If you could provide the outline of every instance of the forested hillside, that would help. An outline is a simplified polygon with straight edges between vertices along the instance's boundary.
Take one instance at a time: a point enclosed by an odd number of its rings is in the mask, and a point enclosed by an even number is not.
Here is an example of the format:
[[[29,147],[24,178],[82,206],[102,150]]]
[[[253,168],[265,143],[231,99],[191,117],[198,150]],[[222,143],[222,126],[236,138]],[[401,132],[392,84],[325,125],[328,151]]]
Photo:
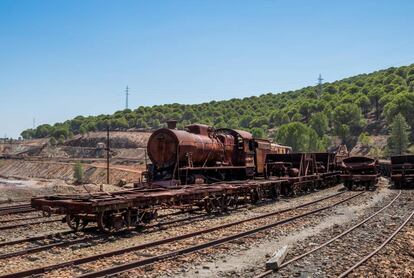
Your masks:
[[[317,86],[308,87],[298,90],[275,94],[271,93],[242,99],[234,99],[223,101],[212,101],[208,103],[193,105],[171,104],[148,107],[141,106],[134,110],[129,110],[118,111],[112,115],[104,115],[84,117],[80,116],[62,123],[51,125],[46,124],[22,132],[22,138],[34,138],[53,137],[57,140],[63,140],[75,134],[106,129],[109,124],[111,130],[142,129],[155,129],[161,127],[169,119],[175,119],[179,121],[179,128],[191,123],[203,123],[219,127],[228,127],[249,130],[259,137],[269,137],[281,143],[293,146],[296,151],[307,151],[324,150],[330,145],[332,136],[336,136],[346,143],[351,144],[355,143],[355,138],[367,136],[367,134],[388,134],[388,128],[396,115],[400,112],[413,131],[414,123],[414,63],[412,65],[378,71],[368,74],[363,74],[331,83],[324,83],[321,87]]]

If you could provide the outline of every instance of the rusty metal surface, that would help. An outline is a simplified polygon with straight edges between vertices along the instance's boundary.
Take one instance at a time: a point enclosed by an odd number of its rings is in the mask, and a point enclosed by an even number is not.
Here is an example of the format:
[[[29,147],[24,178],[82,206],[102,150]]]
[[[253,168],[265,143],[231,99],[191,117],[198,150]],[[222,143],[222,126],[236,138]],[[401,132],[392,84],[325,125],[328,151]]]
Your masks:
[[[371,158],[359,156],[352,156],[354,157],[350,157],[343,159],[342,163],[342,167],[344,171],[346,174],[357,175],[368,175],[377,174],[377,164],[376,160]]]
[[[341,165],[343,172],[341,175],[341,179],[343,182],[345,187],[351,190],[357,187],[365,187],[366,189],[370,189],[374,188],[378,180],[379,175],[378,172],[377,161],[371,158],[360,156],[354,156],[343,159]]]
[[[191,125],[191,131],[196,133],[192,133],[184,130],[168,129],[160,129],[154,132],[149,139],[147,148],[149,157],[153,163],[159,168],[165,168],[173,166],[178,161],[181,165],[187,165],[192,163],[199,166],[210,165],[210,162],[221,161],[224,163],[231,163],[231,159],[234,146],[234,138],[227,136],[223,136],[220,138],[211,131],[209,131],[207,126],[197,125]]]
[[[394,183],[394,187],[414,187],[414,155],[401,155],[399,156],[391,156],[391,179]]]
[[[294,195],[300,192],[306,192],[324,188],[329,185],[337,184],[339,173],[332,172],[295,177],[273,178],[266,180],[258,180],[236,181],[224,183],[182,186],[167,189],[163,188],[142,188],[104,194],[100,193],[77,195],[61,195],[32,198],[32,207],[51,214],[60,214],[77,218],[82,221],[97,222],[102,221],[102,213],[109,213],[108,217],[115,217],[122,214],[124,218],[131,213],[143,217],[146,213],[149,221],[153,219],[153,212],[161,209],[202,207],[208,212],[212,209],[216,211],[226,210],[228,205],[235,205],[234,201],[255,203],[261,200],[274,199],[281,194],[288,195]],[[124,225],[129,228],[129,219]],[[68,225],[73,229],[78,229],[72,226]],[[225,199],[226,204],[222,203]]]

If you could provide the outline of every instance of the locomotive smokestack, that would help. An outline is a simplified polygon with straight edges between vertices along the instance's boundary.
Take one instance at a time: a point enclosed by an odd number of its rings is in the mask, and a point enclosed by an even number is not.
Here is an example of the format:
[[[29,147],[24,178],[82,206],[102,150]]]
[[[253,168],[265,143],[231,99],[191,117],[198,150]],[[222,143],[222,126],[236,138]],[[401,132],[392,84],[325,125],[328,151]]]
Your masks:
[[[168,129],[176,129],[177,121],[175,120],[169,120],[168,119],[167,124]]]

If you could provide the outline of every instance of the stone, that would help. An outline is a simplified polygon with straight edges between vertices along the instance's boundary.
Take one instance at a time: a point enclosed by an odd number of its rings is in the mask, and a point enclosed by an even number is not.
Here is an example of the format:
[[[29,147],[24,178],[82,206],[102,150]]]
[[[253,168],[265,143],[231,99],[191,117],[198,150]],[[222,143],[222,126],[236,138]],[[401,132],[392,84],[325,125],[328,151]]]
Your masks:
[[[28,256],[27,259],[32,262],[40,260],[39,259],[39,258],[31,256]]]
[[[274,252],[270,258],[266,263],[266,268],[268,269],[277,270],[283,262],[287,254],[288,250],[288,246],[286,244],[279,249]]]

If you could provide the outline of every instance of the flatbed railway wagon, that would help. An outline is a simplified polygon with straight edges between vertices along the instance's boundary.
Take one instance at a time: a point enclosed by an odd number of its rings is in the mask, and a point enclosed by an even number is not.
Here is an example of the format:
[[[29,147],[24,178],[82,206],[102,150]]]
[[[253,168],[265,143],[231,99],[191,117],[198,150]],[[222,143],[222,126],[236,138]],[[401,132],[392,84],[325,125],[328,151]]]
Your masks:
[[[32,207],[50,214],[58,214],[65,215],[64,221],[74,230],[84,229],[90,222],[95,222],[100,230],[106,232],[111,232],[128,228],[142,226],[156,219],[158,211],[164,209],[180,209],[184,210],[203,209],[209,213],[225,211],[247,202],[254,203],[263,199],[274,199],[278,197],[277,193],[286,181],[282,180],[270,180],[268,181],[251,181],[235,182],[205,185],[179,186],[172,188],[140,188],[110,193],[103,193],[68,195],[58,195],[32,198],[31,203]]]
[[[360,156],[351,156],[353,157],[344,158],[342,161],[342,170],[341,179],[345,187],[350,190],[355,189],[362,187],[366,189],[370,189],[374,188],[377,183],[379,175],[378,173],[377,162],[376,160],[371,158]]]
[[[266,172],[269,177],[287,178],[289,182],[289,186],[285,187],[283,194],[286,195],[294,195],[300,192],[309,192],[337,184],[339,181],[340,173],[335,166],[335,153],[296,153],[278,154],[273,153],[266,156]]]
[[[414,186],[414,155],[402,155],[398,156],[391,156],[391,180],[395,188],[411,187],[412,189]]]

